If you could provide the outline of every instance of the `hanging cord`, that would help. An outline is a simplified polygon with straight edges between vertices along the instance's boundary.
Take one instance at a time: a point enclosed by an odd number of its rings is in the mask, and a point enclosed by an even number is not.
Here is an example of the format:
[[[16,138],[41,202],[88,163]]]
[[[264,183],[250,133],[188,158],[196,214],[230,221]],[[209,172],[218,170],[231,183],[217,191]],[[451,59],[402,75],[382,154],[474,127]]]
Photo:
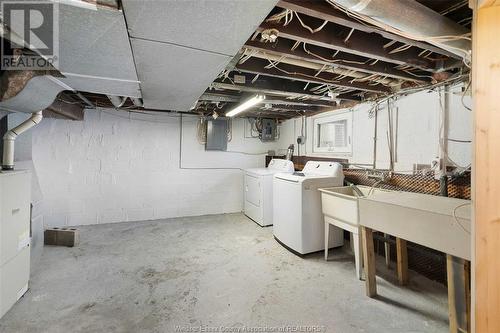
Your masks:
[[[461,98],[461,102],[465,109],[466,108],[468,111],[472,111],[472,109],[465,104],[464,100],[465,96],[471,85],[472,80],[470,74],[469,75],[469,79],[466,87],[463,93],[462,94]]]
[[[313,34],[320,31],[325,27],[328,22],[327,20],[324,21],[322,25],[315,29],[313,29],[304,23],[297,12],[293,12],[299,21],[299,22],[302,26],[303,27],[310,31]]]
[[[347,36],[344,40],[344,43],[348,43],[347,42],[353,33],[355,29],[353,28],[352,28]]]
[[[440,150],[443,152],[445,160],[457,168],[465,168],[463,167],[458,164],[453,160],[452,160],[448,154],[448,151],[444,149],[444,142],[443,135],[444,127],[444,123],[445,122],[441,121],[439,135],[439,144]],[[440,90],[439,90],[438,94],[441,113],[442,114],[445,112],[444,107],[442,103],[442,94]]]
[[[471,234],[460,221],[456,214],[457,210],[462,207],[464,207],[472,204],[470,203],[463,203],[465,204],[458,205],[458,206],[454,208],[453,212],[453,216],[458,225],[462,228],[464,232],[470,235]]]

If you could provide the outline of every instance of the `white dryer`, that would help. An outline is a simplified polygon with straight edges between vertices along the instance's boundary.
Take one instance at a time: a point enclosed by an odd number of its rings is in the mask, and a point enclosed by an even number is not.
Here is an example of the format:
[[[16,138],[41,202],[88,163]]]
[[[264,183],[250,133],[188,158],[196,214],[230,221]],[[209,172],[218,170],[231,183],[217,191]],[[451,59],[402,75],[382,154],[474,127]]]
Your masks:
[[[313,161],[308,161],[301,172],[290,174],[279,173],[274,175],[273,184],[274,199],[273,208],[273,235],[282,245],[299,254],[305,254],[323,250],[325,242],[324,223],[321,205],[321,197],[318,188],[327,187],[343,186],[344,177],[341,164],[335,162]],[[333,247],[343,246],[343,230],[335,227],[330,230],[329,244]]]
[[[257,223],[262,226],[268,226],[273,224],[273,175],[277,173],[294,173],[294,166],[292,161],[280,159],[272,159],[267,168],[260,168],[246,169],[244,179],[244,197],[245,195],[244,211],[246,215]]]

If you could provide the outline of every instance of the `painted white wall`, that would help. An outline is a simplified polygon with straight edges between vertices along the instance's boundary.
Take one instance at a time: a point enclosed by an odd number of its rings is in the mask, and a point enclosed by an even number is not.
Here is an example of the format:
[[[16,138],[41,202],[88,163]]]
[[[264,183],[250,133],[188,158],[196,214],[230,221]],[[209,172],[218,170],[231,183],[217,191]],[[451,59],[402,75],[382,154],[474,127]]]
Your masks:
[[[183,216],[239,212],[243,206],[243,168],[263,167],[265,163],[264,155],[268,149],[278,149],[279,143],[261,143],[259,139],[244,137],[244,119],[233,120],[233,137],[227,149],[234,152],[206,152],[196,139],[196,127],[197,117],[182,116],[182,169],[180,163],[180,116],[167,114],[145,115],[106,110],[86,110],[85,121],[73,121],[46,119],[32,132],[33,142],[33,158],[44,197],[44,222],[46,226],[78,225],[156,219]]]
[[[337,110],[306,118],[306,144],[300,146],[300,155],[327,157],[336,157],[347,158],[351,163],[372,164],[373,156],[374,118],[370,118],[368,112],[372,106],[370,102],[351,109]],[[439,92],[429,92],[425,91],[399,98],[395,104],[398,109],[397,138],[397,160],[395,164],[395,171],[412,171],[414,163],[429,164],[438,155],[439,143],[440,105]],[[352,142],[353,148],[351,154],[326,153],[313,153],[313,120],[318,117],[323,117],[344,112],[353,112],[353,133]],[[472,140],[472,113],[464,107],[461,100],[462,96],[461,86],[455,86],[450,91],[449,138],[461,140]],[[388,129],[387,105],[382,105],[378,113],[377,130],[377,168],[389,168],[389,153],[386,133]],[[471,164],[472,152],[470,143],[461,143],[449,142],[449,155],[458,165],[465,166]],[[297,155],[297,149],[296,138],[300,133],[302,119],[298,118],[284,122],[281,132],[280,145],[284,147],[291,143],[296,144],[295,155]],[[465,96],[464,103],[468,106],[472,105],[470,96]]]
[[[233,120],[233,139],[228,145],[229,152],[206,152],[196,139],[197,117],[184,116],[182,120],[182,155],[180,149],[180,119],[178,115],[159,114],[143,115],[106,110],[87,110],[85,121],[73,121],[46,119],[27,135],[20,136],[16,151],[17,160],[30,157],[28,149],[32,147],[32,157],[43,197],[43,219],[46,226],[76,225],[154,219],[182,216],[237,212],[243,209],[243,180],[241,168],[264,167],[264,152],[285,149],[300,133],[301,119],[287,121],[281,126],[279,142],[262,144],[259,139],[246,137],[243,119]],[[437,156],[438,148],[440,103],[438,93],[422,92],[399,99],[396,104],[399,110],[396,171],[412,170],[414,163],[428,164]],[[306,144],[300,147],[301,155],[346,157],[353,163],[372,163],[374,119],[368,116],[369,103],[350,110],[339,110],[331,113],[353,112],[353,154],[313,154],[313,117],[307,118],[304,133],[307,137]],[[452,89],[449,138],[470,140],[472,133],[472,114],[462,106],[460,87]],[[389,162],[386,134],[387,128],[387,110],[382,106],[378,118],[377,167],[386,168]],[[471,158],[471,144],[449,142],[450,157],[461,165],[469,165]],[[13,125],[28,116],[21,113],[12,118]],[[470,97],[465,97],[465,104],[470,105]],[[328,116],[327,112],[316,117]]]

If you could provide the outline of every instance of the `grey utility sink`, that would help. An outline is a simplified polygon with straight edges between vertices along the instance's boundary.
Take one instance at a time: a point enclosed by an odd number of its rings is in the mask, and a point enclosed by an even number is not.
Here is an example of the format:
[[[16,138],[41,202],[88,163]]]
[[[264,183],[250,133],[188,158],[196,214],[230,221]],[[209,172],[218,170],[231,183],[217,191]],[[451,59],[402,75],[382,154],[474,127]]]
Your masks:
[[[335,187],[319,189],[321,193],[322,211],[324,215],[325,227],[325,261],[328,257],[328,240],[327,236],[331,225],[349,231],[352,235],[352,247],[355,255],[356,275],[360,280],[362,275],[362,265],[361,261],[362,253],[360,239],[359,210],[359,201],[360,197],[351,186],[344,186],[342,187]],[[356,186],[365,197],[373,195],[377,193],[383,193],[389,191],[365,186]]]

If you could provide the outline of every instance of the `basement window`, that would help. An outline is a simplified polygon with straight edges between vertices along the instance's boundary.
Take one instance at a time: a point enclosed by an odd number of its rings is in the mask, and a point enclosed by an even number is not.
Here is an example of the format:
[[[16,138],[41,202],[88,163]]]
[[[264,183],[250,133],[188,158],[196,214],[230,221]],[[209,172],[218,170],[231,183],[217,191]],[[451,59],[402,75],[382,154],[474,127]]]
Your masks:
[[[324,117],[314,119],[314,146],[313,151],[316,153],[351,153],[352,151],[351,137],[352,127],[351,125],[352,121],[352,112],[345,113]]]

